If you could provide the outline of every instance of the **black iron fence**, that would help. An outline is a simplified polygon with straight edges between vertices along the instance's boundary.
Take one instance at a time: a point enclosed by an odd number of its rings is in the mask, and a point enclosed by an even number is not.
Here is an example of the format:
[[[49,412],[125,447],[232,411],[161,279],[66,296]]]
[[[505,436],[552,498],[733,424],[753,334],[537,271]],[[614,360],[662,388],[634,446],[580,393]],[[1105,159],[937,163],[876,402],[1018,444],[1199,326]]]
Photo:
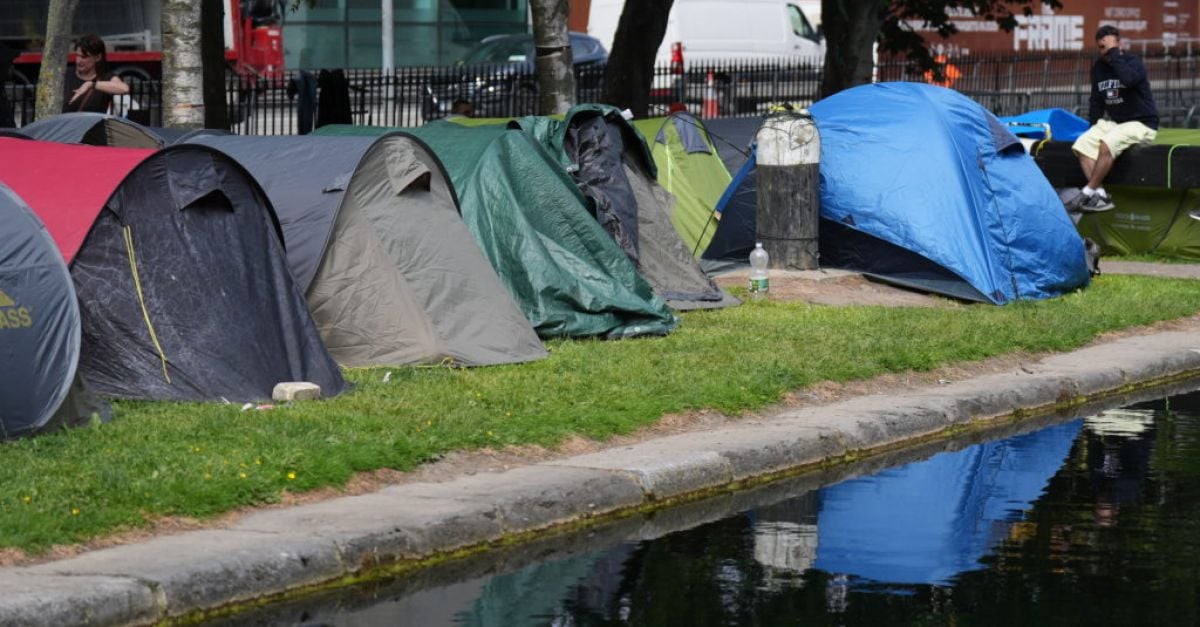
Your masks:
[[[456,100],[469,101],[478,117],[511,117],[536,113],[539,87],[531,69],[511,66],[460,68],[400,68],[388,75],[374,69],[289,73],[283,82],[250,84],[231,76],[226,89],[233,132],[243,134],[295,134],[322,124],[335,122],[385,126],[416,126],[447,116]],[[998,115],[1010,115],[1036,109],[1058,107],[1086,116],[1089,90],[1087,79],[1094,53],[1052,53],[1040,55],[974,55],[951,60],[941,74],[911,71],[902,61],[881,61],[877,67],[877,81],[924,81],[948,86],[968,95]],[[659,114],[682,106],[701,116],[754,116],[782,103],[805,107],[817,97],[822,74],[821,59],[800,59],[781,61],[694,63],[678,74],[667,66],[656,67],[652,83],[651,108]],[[1143,56],[1165,127],[1200,127],[1200,53],[1161,53]],[[117,101],[116,112],[153,127],[161,124],[161,86],[155,81],[133,81],[130,95]],[[577,102],[596,102],[603,96],[604,67],[576,67]],[[19,125],[33,120],[33,86],[7,84]]]

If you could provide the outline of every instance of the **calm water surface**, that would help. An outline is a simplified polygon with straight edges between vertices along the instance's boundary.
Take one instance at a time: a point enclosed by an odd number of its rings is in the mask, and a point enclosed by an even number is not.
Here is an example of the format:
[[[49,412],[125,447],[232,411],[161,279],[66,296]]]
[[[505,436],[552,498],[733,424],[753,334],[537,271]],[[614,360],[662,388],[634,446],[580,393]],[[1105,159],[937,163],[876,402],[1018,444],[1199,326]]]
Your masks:
[[[295,625],[423,625],[515,626],[526,625],[772,625],[991,624],[1200,625],[1200,394],[1192,393],[1107,411],[1005,439],[978,444],[819,487],[813,485],[787,493],[764,491],[760,503],[733,509],[710,521],[673,523],[682,530],[656,534],[646,530],[673,517],[672,511],[628,523],[606,543],[604,532],[554,548],[532,548],[521,558],[488,562],[488,558],[224,620],[222,624]]]

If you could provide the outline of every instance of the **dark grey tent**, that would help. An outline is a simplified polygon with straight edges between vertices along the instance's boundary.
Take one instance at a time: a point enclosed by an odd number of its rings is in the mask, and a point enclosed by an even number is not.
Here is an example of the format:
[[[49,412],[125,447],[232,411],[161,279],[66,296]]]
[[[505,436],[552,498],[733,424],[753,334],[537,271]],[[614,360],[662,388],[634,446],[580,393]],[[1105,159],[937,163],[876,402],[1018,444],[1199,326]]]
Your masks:
[[[721,157],[733,179],[722,198],[717,203],[716,210],[718,219],[712,239],[702,255],[702,267],[710,271],[727,268],[730,262],[741,264],[746,262],[756,239],[756,223],[755,216],[757,201],[756,163],[754,149],[755,136],[763,121],[761,117],[748,118],[720,118],[704,121]]]
[[[157,136],[164,146],[182,143],[187,143],[195,137],[208,136],[228,136],[232,134],[229,131],[217,129],[186,129],[163,127],[143,127],[149,132]]]
[[[0,379],[0,438],[7,439],[84,423],[92,413],[107,419],[110,409],[87,392],[77,374],[81,343],[80,315],[76,296],[68,269],[54,242],[40,221],[19,196],[0,182],[0,224],[4,224],[4,237],[0,238],[0,362],[5,363],[5,374]]]
[[[715,308],[738,304],[738,300],[725,292],[701,271],[670,219],[676,201],[674,196],[661,187],[655,179],[656,167],[643,137],[615,108],[597,105],[581,105],[570,110],[562,122],[546,117],[519,118],[516,123],[535,137],[570,168],[595,217],[634,263],[659,296],[675,309]]]
[[[20,132],[33,139],[62,143],[73,143],[90,145],[135,148],[158,148],[164,146],[164,141],[147,128],[125,118],[106,114],[86,112],[75,112],[52,116],[21,127]]]
[[[317,383],[328,396],[342,391],[346,385],[337,366],[324,347],[301,294],[288,271],[277,223],[268,200],[247,172],[226,156],[204,146],[176,146],[158,151],[85,146],[0,138],[0,178],[22,197],[44,223],[70,267],[81,309],[82,343],[80,367],[85,381],[100,394],[126,398],[241,401],[269,399],[276,382],[301,380]],[[87,172],[63,186],[62,172]]]
[[[449,362],[464,365],[488,365],[532,361],[547,356],[534,330],[479,249],[459,213],[458,202],[441,163],[422,141],[406,133],[393,132],[379,137],[273,137],[199,136],[190,141],[217,148],[242,163],[260,182],[280,216],[290,264],[330,352],[344,366],[366,366]]]

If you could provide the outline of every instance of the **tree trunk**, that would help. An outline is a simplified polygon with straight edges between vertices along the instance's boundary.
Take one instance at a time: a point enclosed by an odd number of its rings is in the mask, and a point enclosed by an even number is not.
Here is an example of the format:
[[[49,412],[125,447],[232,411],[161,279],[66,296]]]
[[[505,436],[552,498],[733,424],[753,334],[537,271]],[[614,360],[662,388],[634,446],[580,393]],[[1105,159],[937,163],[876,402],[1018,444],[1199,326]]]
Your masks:
[[[539,115],[565,114],[575,102],[575,81],[572,54],[567,26],[569,0],[530,0],[532,15],[535,49],[535,67],[540,89],[539,104]]]
[[[163,122],[164,127],[187,128],[202,128],[205,122],[201,51],[201,0],[164,0],[162,7],[162,70]]]
[[[64,75],[71,44],[71,30],[73,20],[79,0],[49,0],[45,41],[36,94],[35,118],[41,119],[62,113]]]
[[[665,35],[667,23],[673,0],[627,0],[621,15],[610,52],[605,75],[605,90],[604,101],[619,108],[628,109],[637,117],[647,117],[649,110],[649,96],[653,85],[655,57]]]
[[[230,126],[226,96],[226,64],[224,54],[225,47],[223,18],[224,14],[224,2],[220,0],[201,0],[201,52],[203,71],[204,127],[209,128],[229,130]]]
[[[826,53],[820,97],[826,97],[851,87],[871,82],[874,67],[873,48],[886,19],[889,5],[888,0],[822,0],[822,24],[826,41]]]

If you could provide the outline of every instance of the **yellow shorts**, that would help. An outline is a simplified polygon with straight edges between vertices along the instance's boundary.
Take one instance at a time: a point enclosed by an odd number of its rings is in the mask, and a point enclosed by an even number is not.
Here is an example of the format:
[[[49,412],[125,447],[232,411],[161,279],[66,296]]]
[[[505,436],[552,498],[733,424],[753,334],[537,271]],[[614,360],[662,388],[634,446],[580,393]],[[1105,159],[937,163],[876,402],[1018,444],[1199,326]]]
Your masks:
[[[1099,146],[1101,142],[1107,145],[1114,159],[1131,146],[1152,142],[1157,135],[1157,131],[1137,121],[1132,121],[1118,124],[1109,120],[1101,120],[1093,126],[1076,140],[1072,147],[1074,153],[1096,160],[1099,156]]]

